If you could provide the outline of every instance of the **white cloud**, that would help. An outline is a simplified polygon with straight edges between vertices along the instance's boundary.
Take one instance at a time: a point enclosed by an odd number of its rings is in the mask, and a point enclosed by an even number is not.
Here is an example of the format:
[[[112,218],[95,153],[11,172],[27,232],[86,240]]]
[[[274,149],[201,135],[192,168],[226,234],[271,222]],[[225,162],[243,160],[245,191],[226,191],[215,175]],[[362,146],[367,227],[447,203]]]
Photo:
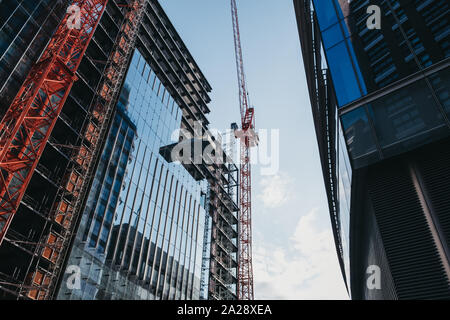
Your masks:
[[[261,192],[258,197],[263,203],[266,208],[274,208],[279,207],[283,205],[291,198],[292,192],[292,179],[288,176],[284,174],[276,174],[276,175],[265,177],[260,181]]]
[[[278,246],[271,243],[254,241],[254,264],[255,294],[256,299],[348,299],[348,297],[339,267],[331,230],[318,227],[316,222],[318,216],[316,209],[301,217],[287,247]]]

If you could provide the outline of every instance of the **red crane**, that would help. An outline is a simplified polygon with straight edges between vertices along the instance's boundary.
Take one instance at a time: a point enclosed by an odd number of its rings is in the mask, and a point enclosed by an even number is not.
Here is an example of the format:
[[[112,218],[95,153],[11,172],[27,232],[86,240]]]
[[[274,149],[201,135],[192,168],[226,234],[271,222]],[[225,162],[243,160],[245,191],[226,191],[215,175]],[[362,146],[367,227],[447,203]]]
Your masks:
[[[231,5],[233,29],[239,92],[239,97],[241,120],[241,130],[235,131],[235,136],[240,139],[240,206],[239,229],[238,276],[237,295],[239,300],[254,300],[252,256],[252,237],[251,214],[251,175],[250,148],[256,145],[257,141],[257,137],[254,130],[255,126],[254,108],[249,106],[249,100],[245,77],[239,26],[237,7],[235,0],[231,0]]]
[[[0,124],[0,246],[17,210],[55,124],[74,82],[77,80],[76,72],[109,0],[73,0],[72,5],[48,44],[39,61],[35,63],[2,120]],[[73,19],[78,19],[77,23],[73,25]]]

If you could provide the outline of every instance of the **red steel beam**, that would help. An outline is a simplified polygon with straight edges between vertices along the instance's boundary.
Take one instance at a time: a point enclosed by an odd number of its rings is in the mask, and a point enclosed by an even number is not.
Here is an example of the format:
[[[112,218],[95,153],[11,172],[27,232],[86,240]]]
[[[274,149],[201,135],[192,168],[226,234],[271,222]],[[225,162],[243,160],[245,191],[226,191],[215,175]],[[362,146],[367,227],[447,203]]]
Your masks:
[[[248,93],[246,85],[242,50],[237,7],[236,0],[231,0],[231,6],[233,27],[235,50],[238,81],[242,136],[240,143],[240,153],[241,157],[240,168],[240,207],[239,230],[238,274],[237,295],[239,300],[254,300],[254,295],[252,257],[252,250],[251,195],[251,176],[250,149],[253,143],[254,135],[251,134],[255,126],[254,108],[249,107]]]
[[[76,72],[109,0],[73,0],[71,6],[77,10],[69,10],[61,22],[38,62],[33,66],[26,79],[5,115],[0,123],[0,246],[3,240],[25,192],[62,108],[73,85],[77,79]],[[79,24],[70,24],[77,21]]]
[[[245,141],[241,140],[241,153],[240,176],[240,205],[239,228],[239,247],[238,270],[238,279],[237,294],[239,300],[254,300],[253,270],[252,263],[252,227],[251,184],[250,144],[250,138],[245,136]]]

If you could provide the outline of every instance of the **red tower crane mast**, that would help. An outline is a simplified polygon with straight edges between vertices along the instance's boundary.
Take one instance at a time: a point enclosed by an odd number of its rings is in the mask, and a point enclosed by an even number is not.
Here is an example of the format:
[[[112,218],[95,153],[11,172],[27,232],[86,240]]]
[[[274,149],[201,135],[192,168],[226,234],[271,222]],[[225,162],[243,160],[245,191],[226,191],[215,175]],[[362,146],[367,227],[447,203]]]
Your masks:
[[[235,136],[240,138],[240,206],[239,229],[238,276],[237,295],[239,300],[254,300],[252,256],[251,196],[251,175],[250,148],[256,144],[256,135],[254,131],[255,125],[254,108],[249,106],[249,101],[246,83],[241,43],[237,8],[236,1],[231,0],[231,5],[233,29],[239,92],[239,97],[241,120],[241,130],[235,132]]]
[[[72,6],[79,9],[79,15],[69,10],[51,39],[38,62],[34,64],[27,77],[0,123],[0,246],[18,208],[58,117],[72,87],[77,78],[76,72],[109,0],[72,0]],[[72,19],[79,19],[79,23],[73,24]]]

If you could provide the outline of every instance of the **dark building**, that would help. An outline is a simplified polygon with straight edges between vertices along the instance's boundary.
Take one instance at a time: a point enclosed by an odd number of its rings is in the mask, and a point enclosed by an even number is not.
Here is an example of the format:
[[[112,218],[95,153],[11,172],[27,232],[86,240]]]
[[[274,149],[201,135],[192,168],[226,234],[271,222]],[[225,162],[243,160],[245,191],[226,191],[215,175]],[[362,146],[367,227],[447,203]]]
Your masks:
[[[209,96],[210,86],[157,0],[148,0],[137,37],[107,131],[100,142],[100,155],[84,195],[78,176],[88,164],[83,160],[73,163],[72,151],[76,149],[82,154],[86,139],[91,137],[87,121],[96,111],[89,108],[99,91],[105,71],[105,63],[114,51],[125,19],[126,8],[121,1],[110,0],[77,72],[78,77],[64,106],[19,208],[0,248],[0,299],[236,299],[237,205],[235,200],[237,169],[229,160],[208,130]],[[39,57],[66,12],[68,2],[47,0],[33,1],[6,0],[0,2],[0,106],[2,115],[11,103],[32,65]],[[195,126],[199,126],[202,133],[214,146],[215,153],[228,160],[221,164],[204,162],[174,164],[164,151],[174,143],[195,136]],[[82,208],[76,213],[70,200],[85,196]]]
[[[343,276],[352,299],[450,299],[450,203],[448,195],[450,188],[450,111],[449,78],[450,47],[449,2],[445,0],[351,0],[294,0],[305,69],[337,252]],[[367,280],[373,273],[371,265],[379,267],[381,280],[380,287],[367,286]],[[371,24],[375,21],[377,9],[380,13],[380,29]]]

